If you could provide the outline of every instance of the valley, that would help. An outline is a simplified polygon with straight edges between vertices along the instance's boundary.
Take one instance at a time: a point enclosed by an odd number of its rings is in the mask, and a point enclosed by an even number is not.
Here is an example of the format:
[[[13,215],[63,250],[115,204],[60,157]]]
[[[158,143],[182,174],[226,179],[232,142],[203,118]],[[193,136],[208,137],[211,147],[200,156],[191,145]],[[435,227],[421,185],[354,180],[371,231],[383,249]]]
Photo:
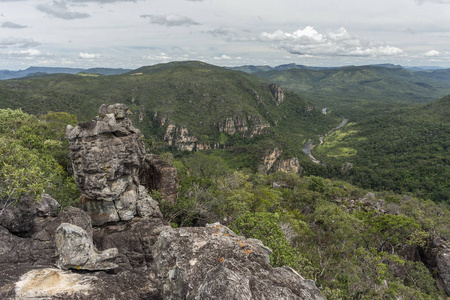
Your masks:
[[[93,272],[103,282],[112,282],[125,274],[144,274],[135,282],[141,288],[130,293],[132,299],[149,295],[146,276],[154,268],[153,245],[158,245],[157,260],[166,254],[156,242],[160,231],[151,227],[154,221],[172,233],[208,232],[201,245],[221,237],[221,244],[210,246],[215,249],[206,260],[221,268],[234,258],[246,262],[261,258],[251,251],[271,248],[263,255],[267,270],[295,270],[311,283],[315,282],[314,291],[328,299],[448,299],[450,291],[448,255],[450,251],[450,150],[450,81],[447,70],[415,71],[390,65],[332,68],[309,68],[289,65],[272,68],[248,66],[234,70],[196,61],[185,61],[146,66],[119,74],[103,75],[94,72],[67,74],[44,74],[0,81],[0,205],[0,228],[6,245],[20,237],[29,245],[43,243],[33,240],[35,229],[13,230],[10,209],[25,209],[20,205],[26,196],[39,200],[45,191],[61,206],[62,215],[80,205],[94,220],[94,242],[111,249],[109,233],[120,241],[120,268],[114,272]],[[124,194],[144,197],[154,207],[139,206],[130,216],[127,202],[115,200],[114,208],[120,211],[111,224],[87,197],[91,183],[84,179],[95,174],[95,182],[107,186],[95,189],[96,196],[102,201],[104,191],[115,184],[105,184],[105,176],[117,177],[119,173],[130,183]],[[138,161],[146,153],[172,174],[170,198],[160,189],[145,190],[143,178],[131,178],[128,173],[142,167]],[[115,147],[131,135],[139,146],[136,155],[130,143],[120,151],[113,149],[97,131],[108,134]],[[9,273],[0,277],[0,297],[12,291]],[[126,161],[110,165],[100,154],[101,150]],[[152,297],[159,297],[162,284],[152,280]],[[90,133],[82,141],[83,151],[76,142],[83,129]],[[14,270],[9,253],[0,263]],[[81,158],[89,149],[98,156],[88,154],[81,174]],[[187,270],[197,268],[197,260],[186,260]],[[220,249],[221,245],[236,252],[233,257]],[[259,239],[265,246],[255,246],[251,239]],[[29,253],[35,255],[31,245],[20,253]],[[154,219],[139,215],[152,211]],[[141,235],[140,226],[152,237]],[[149,270],[140,268],[141,259]],[[129,237],[123,228],[133,233]]]

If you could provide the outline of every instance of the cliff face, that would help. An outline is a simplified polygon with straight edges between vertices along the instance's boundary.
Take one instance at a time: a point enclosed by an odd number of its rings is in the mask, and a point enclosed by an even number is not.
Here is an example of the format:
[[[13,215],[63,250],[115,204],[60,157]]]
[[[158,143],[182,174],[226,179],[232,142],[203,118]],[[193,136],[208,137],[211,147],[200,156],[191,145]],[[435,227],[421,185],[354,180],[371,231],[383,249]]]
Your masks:
[[[264,122],[263,118],[261,116],[249,115],[245,118],[239,115],[235,115],[235,116],[227,118],[223,121],[218,124],[219,132],[224,133],[231,135],[235,134],[237,132],[242,133],[242,136],[248,138],[252,138],[258,135],[264,134],[265,133],[264,129],[270,127],[270,124]]]
[[[302,171],[302,167],[300,166],[298,158],[296,157],[285,159],[279,159],[283,152],[280,148],[275,148],[271,151],[268,151],[263,158],[263,165],[260,166],[260,171],[264,173],[270,171],[279,171],[287,173],[299,173]]]
[[[269,88],[272,93],[274,96],[277,103],[277,106],[283,102],[285,98],[284,94],[284,90],[277,84],[273,83],[269,85]]]

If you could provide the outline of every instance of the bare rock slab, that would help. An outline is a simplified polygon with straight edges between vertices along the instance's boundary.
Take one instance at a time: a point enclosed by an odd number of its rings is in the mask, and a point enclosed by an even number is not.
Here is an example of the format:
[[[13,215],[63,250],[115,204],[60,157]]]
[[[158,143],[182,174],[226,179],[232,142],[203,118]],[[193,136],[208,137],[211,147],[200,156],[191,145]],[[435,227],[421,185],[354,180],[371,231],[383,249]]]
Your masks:
[[[93,276],[85,276],[62,270],[49,268],[32,270],[23,275],[15,285],[15,291],[16,295],[15,299],[51,299],[51,297],[64,298],[80,297],[83,299],[94,287],[96,278]]]
[[[247,239],[234,233],[228,228],[217,223],[203,228],[190,228],[168,229],[161,233],[153,248],[153,254],[159,277],[162,283],[162,298],[168,300],[179,299],[274,299],[325,300],[313,281],[307,280],[290,268],[273,268],[269,263],[271,250],[255,239]]]

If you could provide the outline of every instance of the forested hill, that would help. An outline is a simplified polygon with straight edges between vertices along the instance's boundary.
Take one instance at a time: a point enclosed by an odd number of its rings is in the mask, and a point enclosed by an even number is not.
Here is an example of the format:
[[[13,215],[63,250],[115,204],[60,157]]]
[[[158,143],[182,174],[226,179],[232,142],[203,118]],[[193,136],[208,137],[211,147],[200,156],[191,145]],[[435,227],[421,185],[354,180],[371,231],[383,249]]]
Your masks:
[[[328,172],[333,164],[336,169],[346,163],[352,163],[354,168],[341,177],[364,187],[401,192],[410,192],[425,198],[446,202],[450,202],[450,143],[450,95],[428,104],[394,111],[386,115],[381,115],[352,124],[325,138],[325,143],[314,150],[314,156],[328,164]]]
[[[306,140],[337,125],[340,121],[338,117],[324,115],[305,98],[294,93],[286,91],[257,76],[210,65],[202,62],[176,62],[140,68],[122,75],[96,77],[62,74],[41,76],[32,78],[0,81],[0,108],[22,108],[24,112],[35,114],[44,114],[48,111],[63,111],[73,113],[82,121],[87,121],[92,112],[104,103],[126,103],[133,112],[133,122],[143,132],[152,151],[156,151],[166,144],[181,150],[218,149],[228,149],[222,154],[239,161],[255,171],[267,151],[274,151],[278,146],[286,158],[297,156],[301,159],[301,147]]]
[[[442,70],[413,72],[398,66],[353,66],[320,70],[304,69],[293,69],[278,71],[258,72],[257,75],[279,84],[286,89],[298,92],[309,97],[317,104],[335,111],[348,117],[359,118],[369,115],[375,110],[383,110],[382,105],[387,109],[395,106],[425,103],[430,102],[450,94],[450,70]]]

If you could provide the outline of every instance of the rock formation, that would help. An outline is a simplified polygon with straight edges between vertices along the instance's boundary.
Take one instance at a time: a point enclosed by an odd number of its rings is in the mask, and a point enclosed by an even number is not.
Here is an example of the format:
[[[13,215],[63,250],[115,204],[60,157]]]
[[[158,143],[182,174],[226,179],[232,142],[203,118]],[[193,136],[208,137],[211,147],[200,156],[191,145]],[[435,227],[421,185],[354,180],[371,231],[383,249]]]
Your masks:
[[[273,83],[269,85],[269,88],[272,93],[274,96],[277,103],[277,106],[283,102],[285,98],[283,89],[277,84]]]
[[[18,206],[8,208],[0,217],[0,299],[165,299],[324,299],[312,281],[306,280],[290,268],[272,268],[269,263],[270,250],[259,241],[238,236],[229,229],[217,223],[206,227],[172,229],[162,216],[157,202],[150,197],[141,183],[161,190],[162,194],[173,202],[176,197],[176,172],[158,157],[146,156],[139,131],[133,127],[127,116],[128,110],[125,105],[118,104],[101,107],[97,118],[90,122],[67,128],[66,132],[77,185],[82,193],[81,202],[83,210],[71,207],[63,211],[56,217],[57,202],[47,195],[38,205],[31,199],[21,199]],[[54,268],[55,262],[63,270]]]
[[[263,161],[264,169],[265,171],[269,171],[272,167],[275,162],[282,153],[282,150],[278,148],[274,148],[273,151],[269,152],[263,157]]]
[[[69,269],[86,270],[105,270],[118,268],[118,266],[112,262],[118,255],[118,248],[113,248],[102,251],[98,251],[93,244],[92,238],[85,230],[78,226],[68,223],[63,223],[57,228],[55,237],[56,245],[56,251],[58,258],[56,265],[61,269],[65,270]]]
[[[185,151],[194,151],[198,138],[190,134],[186,126],[178,126],[172,123],[167,126],[164,138],[168,145],[174,146],[180,150]]]
[[[294,158],[280,160],[275,163],[274,166],[274,171],[279,171],[287,173],[301,173],[302,169],[302,168],[299,163],[299,161],[297,157],[292,157]]]
[[[216,223],[203,228],[190,228],[168,229],[161,233],[153,249],[153,254],[157,268],[158,274],[162,282],[162,295],[165,300],[178,299],[304,299],[324,299],[312,281],[306,280],[290,268],[272,268],[269,263],[271,250],[263,245],[260,241],[239,236],[226,227]]]
[[[437,267],[439,272],[439,276],[442,281],[444,290],[448,294],[446,295],[450,295],[450,248],[446,248],[440,252],[437,257]]]
[[[177,172],[176,168],[172,166],[160,157],[156,155],[147,155],[140,170],[139,177],[141,184],[145,186],[148,190],[159,190],[163,199],[173,204],[175,204],[177,197]]]
[[[268,151],[263,158],[263,164],[258,168],[263,174],[271,170],[275,171],[279,171],[287,173],[297,173],[301,172],[302,168],[299,163],[298,158],[295,157],[287,159],[279,159],[283,152],[280,148],[275,148],[271,151]]]
[[[270,124],[265,123],[261,116],[253,115],[249,115],[245,118],[239,115],[235,115],[235,116],[227,118],[218,124],[219,132],[228,133],[226,134],[232,135],[238,132],[242,133],[242,136],[248,138],[252,138],[258,135],[264,134],[265,133],[264,129],[270,127]]]
[[[84,210],[90,214],[94,225],[100,225],[111,222],[131,220],[136,214],[143,215],[147,212],[159,213],[159,208],[155,207],[155,203],[148,199],[147,193],[140,186],[138,174],[145,158],[145,150],[140,131],[132,126],[131,121],[127,116],[130,112],[126,106],[122,104],[102,105],[99,110],[98,117],[88,123],[82,123],[75,127],[68,125],[66,131],[66,137],[69,141],[69,153],[72,163],[77,186],[81,192],[81,204]]]

